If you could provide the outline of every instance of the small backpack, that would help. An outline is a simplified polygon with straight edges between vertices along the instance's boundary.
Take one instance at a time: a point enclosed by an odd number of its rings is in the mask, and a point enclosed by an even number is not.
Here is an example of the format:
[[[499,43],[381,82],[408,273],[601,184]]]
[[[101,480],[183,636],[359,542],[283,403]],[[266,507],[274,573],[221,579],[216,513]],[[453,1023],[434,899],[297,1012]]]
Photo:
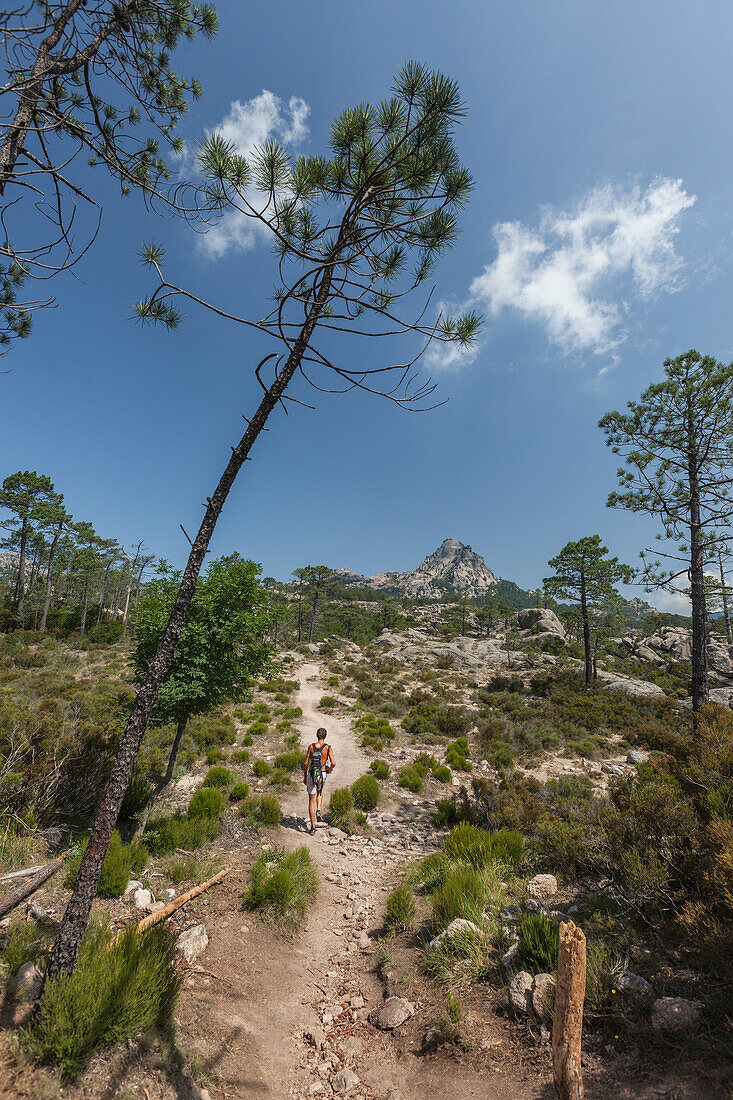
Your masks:
[[[325,772],[323,762],[323,750],[328,748],[327,742],[318,750],[316,742],[310,746],[311,750],[311,757],[309,769],[313,781],[316,786],[322,786],[325,779]]]

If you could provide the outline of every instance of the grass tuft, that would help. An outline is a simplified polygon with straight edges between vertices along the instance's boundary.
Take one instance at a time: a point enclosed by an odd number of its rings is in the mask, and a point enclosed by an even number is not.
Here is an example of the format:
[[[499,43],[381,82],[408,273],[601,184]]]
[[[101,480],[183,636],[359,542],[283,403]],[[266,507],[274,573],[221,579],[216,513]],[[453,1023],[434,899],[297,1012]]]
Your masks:
[[[318,892],[318,877],[306,847],[302,846],[291,853],[276,848],[262,852],[251,869],[249,877],[250,885],[243,897],[246,908],[259,911],[263,916],[275,919],[282,928],[294,929],[302,920]]]

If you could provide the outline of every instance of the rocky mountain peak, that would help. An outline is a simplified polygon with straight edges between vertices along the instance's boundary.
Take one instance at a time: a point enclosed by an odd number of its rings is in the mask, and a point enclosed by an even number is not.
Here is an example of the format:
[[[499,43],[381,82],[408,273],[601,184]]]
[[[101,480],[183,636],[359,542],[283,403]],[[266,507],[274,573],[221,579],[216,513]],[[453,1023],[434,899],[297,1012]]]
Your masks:
[[[453,593],[472,597],[482,595],[499,581],[486,565],[484,559],[473,551],[471,547],[453,538],[447,538],[433,553],[427,556],[417,568],[403,573],[389,572],[370,577],[364,577],[346,570],[336,570],[337,575],[343,584],[356,584],[379,589],[392,589],[403,595],[416,598],[436,598]]]

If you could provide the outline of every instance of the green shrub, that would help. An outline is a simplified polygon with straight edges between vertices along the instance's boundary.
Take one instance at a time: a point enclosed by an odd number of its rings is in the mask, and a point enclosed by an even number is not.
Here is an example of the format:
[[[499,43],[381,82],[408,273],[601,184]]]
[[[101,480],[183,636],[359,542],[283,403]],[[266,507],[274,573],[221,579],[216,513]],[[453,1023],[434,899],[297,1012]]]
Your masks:
[[[328,677],[327,683],[329,687],[337,687],[339,683],[339,679],[337,675],[332,675]]]
[[[97,893],[100,897],[112,898],[122,896],[129,880],[143,870],[148,857],[148,848],[139,841],[134,841],[129,845],[123,844],[118,830],[113,831],[100,876]],[[73,887],[82,858],[89,840],[85,840],[78,851],[67,861],[65,883],[69,887]]]
[[[451,869],[451,862],[442,851],[435,852],[409,867],[406,876],[407,881],[412,888],[423,893],[431,893],[436,887],[440,885]]]
[[[206,760],[209,765],[215,765],[226,756],[225,752],[217,746],[207,749],[205,755]]]
[[[438,932],[458,917],[468,919],[481,926],[483,912],[488,896],[487,886],[482,873],[469,867],[454,866],[445,876],[432,894],[433,914],[433,923]]]
[[[538,914],[524,914],[517,927],[519,950],[523,965],[532,973],[553,973],[557,967],[559,943],[559,924],[542,913]]]
[[[239,749],[233,751],[230,758],[232,763],[248,763],[250,759],[250,754],[247,748]]]
[[[3,961],[9,976],[14,976],[23,964],[29,961],[34,961],[40,957],[43,951],[43,945],[39,937],[37,928],[32,924],[22,924],[14,927],[8,935],[0,952]]]
[[[177,966],[175,934],[162,923],[140,935],[129,927],[115,943],[108,930],[94,924],[84,937],[77,965],[72,974],[48,980],[38,1012],[25,1039],[27,1050],[38,1062],[57,1064],[67,1078],[78,1075],[94,1052],[110,1045],[121,1043],[151,1027],[169,1025],[174,1012],[181,982]]]
[[[381,751],[385,743],[389,744],[395,736],[395,732],[386,719],[377,717],[373,714],[367,714],[360,717],[355,724],[355,729],[361,733],[361,742],[363,747],[371,747],[377,751]]]
[[[262,852],[249,872],[249,888],[244,895],[244,903],[247,908],[260,911],[264,916],[277,920],[281,925],[292,928],[301,922],[318,891],[318,877],[306,847],[302,846],[291,853],[276,849]]]
[[[202,785],[205,788],[225,788],[232,782],[232,773],[228,768],[218,765],[210,768],[206,775]]]
[[[265,795],[245,798],[240,807],[241,816],[260,826],[279,826],[282,819],[282,811],[278,798],[274,795],[263,794]]]
[[[190,817],[182,812],[173,815],[156,818],[149,822],[143,837],[145,845],[154,855],[167,855],[179,848],[192,851],[215,839],[219,833],[218,812],[216,816],[210,816],[196,812]],[[207,791],[215,795],[220,793],[212,789]],[[192,803],[196,797],[201,791],[195,793]]]
[[[253,739],[251,735],[247,733],[242,739],[242,746],[251,746],[253,743]]]
[[[300,751],[291,751],[277,756],[274,761],[275,767],[290,772],[303,767],[305,759],[305,754]]]
[[[400,787],[408,789],[414,793],[419,793],[422,788],[422,778],[418,770],[412,765],[406,765],[401,768],[399,775],[398,784]]]
[[[437,804],[437,808],[433,816],[433,821],[437,828],[443,828],[454,825],[462,819],[460,805],[453,799],[440,799]]]
[[[379,785],[375,776],[371,774],[367,774],[362,776],[353,783],[351,787],[354,805],[359,809],[365,812],[369,812],[375,809],[379,802],[380,798],[380,790]]]
[[[463,734],[472,721],[462,709],[441,704],[431,700],[420,699],[412,705],[402,724],[406,732],[421,741],[430,744]]]
[[[258,777],[263,777],[270,774],[271,768],[269,764],[264,759],[257,759],[253,765],[253,772]]]
[[[229,795],[229,801],[240,801],[248,796],[250,788],[248,783],[244,782],[236,782],[232,788]]]
[[[446,838],[444,844],[444,852],[453,860],[468,863],[477,868],[484,867],[494,862],[504,862],[515,866],[524,854],[524,842],[521,833],[507,830],[502,830],[492,833],[474,826],[465,821],[456,826]]]
[[[339,703],[338,699],[330,695],[326,695],[321,697],[319,704],[318,703],[319,709],[326,711],[334,709]]]
[[[406,883],[402,883],[390,893],[387,900],[384,918],[384,928],[387,933],[395,933],[412,928],[416,914],[416,903],[412,892]]]
[[[433,775],[439,782],[443,783],[450,782],[452,778],[452,774],[450,770],[447,766],[438,764],[433,770]]]
[[[192,818],[216,818],[223,811],[223,799],[220,790],[215,787],[203,787],[195,792],[187,808],[187,817]]]
[[[292,780],[291,773],[280,767],[277,767],[272,770],[270,777],[270,784],[277,787],[284,787],[292,785]]]
[[[390,767],[387,762],[380,760],[373,760],[370,766],[371,772],[375,775],[378,780],[386,780],[390,774]]]
[[[262,721],[258,721],[250,725],[248,732],[250,736],[258,736],[266,734],[268,729],[268,724]]]
[[[468,739],[464,736],[458,738],[447,747],[445,757],[446,763],[455,770],[469,771],[472,770],[472,766],[468,759],[469,754]]]
[[[328,818],[331,825],[347,832],[353,831],[353,814],[354,804],[352,792],[349,788],[337,788],[331,792],[328,809]]]

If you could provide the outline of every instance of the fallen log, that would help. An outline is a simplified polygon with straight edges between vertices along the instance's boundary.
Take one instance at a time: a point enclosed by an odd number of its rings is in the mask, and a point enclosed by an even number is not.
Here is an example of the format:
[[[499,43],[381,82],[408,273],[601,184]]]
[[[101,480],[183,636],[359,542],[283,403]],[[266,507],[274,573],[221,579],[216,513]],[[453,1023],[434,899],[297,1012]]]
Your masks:
[[[14,880],[23,877],[27,877],[43,869],[48,864],[43,864],[7,873],[1,876],[0,877],[0,882],[4,882]]]
[[[141,919],[137,925],[137,933],[142,932],[166,919],[185,904],[221,881],[231,870],[231,865],[229,865],[209,879],[169,902],[161,909]],[[114,936],[114,944],[124,933],[124,928]]]
[[[586,980],[586,942],[584,933],[571,921],[560,923],[557,980],[554,1007],[552,1040],[554,1083],[557,1100],[584,1100],[581,1059],[581,1049],[583,1014]]]
[[[37,890],[51,877],[59,870],[66,856],[65,852],[52,862],[43,866],[27,881],[18,885],[0,898],[0,918],[4,916]]]

